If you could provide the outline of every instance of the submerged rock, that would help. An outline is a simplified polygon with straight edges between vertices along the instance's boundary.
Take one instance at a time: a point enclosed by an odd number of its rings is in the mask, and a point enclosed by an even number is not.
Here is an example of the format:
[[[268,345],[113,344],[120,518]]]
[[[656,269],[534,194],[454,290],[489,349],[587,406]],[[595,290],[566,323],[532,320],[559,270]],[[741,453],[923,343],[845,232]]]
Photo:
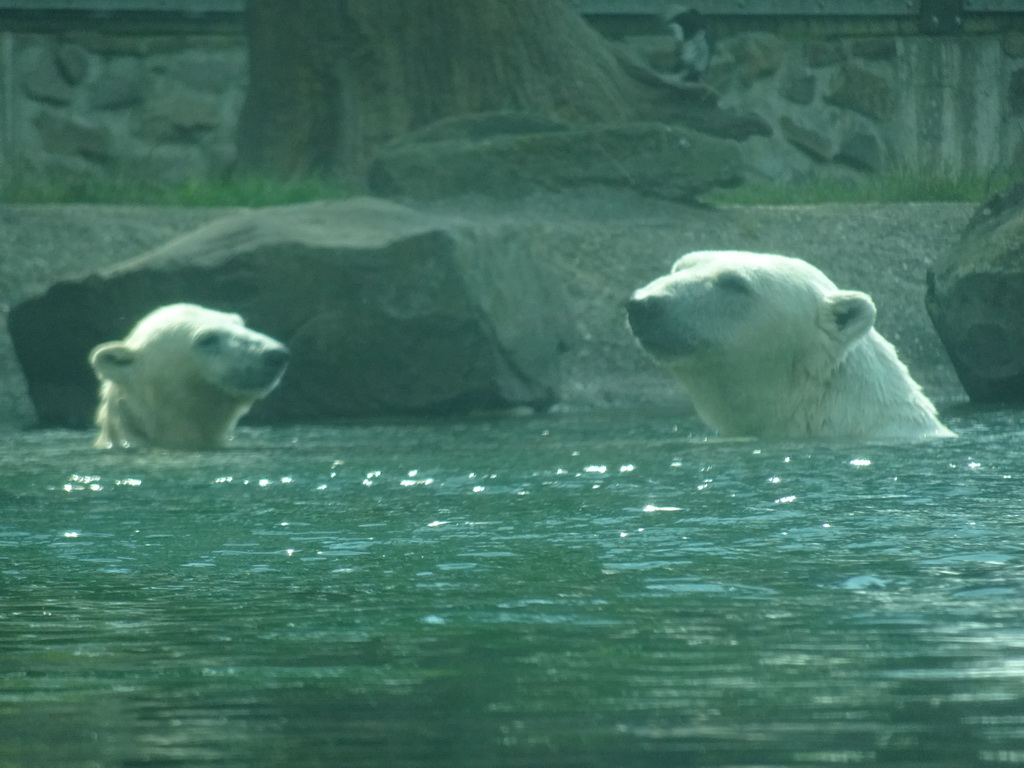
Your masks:
[[[157,306],[183,300],[241,314],[249,326],[283,341],[292,350],[291,367],[275,395],[254,407],[249,422],[318,421],[354,416],[449,413],[523,406],[546,408],[559,395],[559,354],[574,338],[574,325],[559,283],[523,249],[509,248],[501,226],[427,214],[372,197],[252,210],[224,217],[134,259],[82,277],[58,282],[41,295],[19,303],[9,314],[9,329],[42,426],[88,426],[95,408],[97,383],[85,360],[94,344],[122,337],[138,319]]]

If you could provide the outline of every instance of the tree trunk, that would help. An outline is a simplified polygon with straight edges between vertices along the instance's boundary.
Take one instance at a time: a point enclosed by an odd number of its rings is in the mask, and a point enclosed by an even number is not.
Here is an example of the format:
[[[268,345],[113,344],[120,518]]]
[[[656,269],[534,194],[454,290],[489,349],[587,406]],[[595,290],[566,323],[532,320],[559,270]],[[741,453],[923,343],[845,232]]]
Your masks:
[[[618,120],[632,115],[628,80],[599,35],[563,0],[249,0],[247,15],[251,78],[238,129],[239,167],[283,178],[310,173],[357,175],[362,172],[375,149],[393,138],[446,116],[496,110],[527,111],[572,122]]]

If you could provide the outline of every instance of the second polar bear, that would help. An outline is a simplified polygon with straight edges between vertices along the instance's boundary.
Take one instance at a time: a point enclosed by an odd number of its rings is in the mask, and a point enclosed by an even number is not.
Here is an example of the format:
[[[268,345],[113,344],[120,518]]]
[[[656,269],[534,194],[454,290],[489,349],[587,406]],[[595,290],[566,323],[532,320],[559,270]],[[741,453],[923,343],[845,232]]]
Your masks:
[[[876,307],[868,294],[840,289],[819,270],[802,259],[737,251],[698,251],[681,257],[669,273],[635,292],[627,305],[629,325],[641,346],[679,378],[701,419],[723,436],[864,439],[911,439],[954,436],[937,418],[936,409],[910,375],[891,344],[874,329]]]
[[[278,341],[246,327],[240,315],[213,310],[193,304],[181,303],[160,307],[143,318],[123,341],[108,342],[93,348],[89,361],[101,382],[100,401],[95,420],[100,429],[96,447],[130,447],[142,445],[193,450],[223,447],[240,417],[245,414],[256,400],[268,394],[279,382],[288,362],[288,349]]]

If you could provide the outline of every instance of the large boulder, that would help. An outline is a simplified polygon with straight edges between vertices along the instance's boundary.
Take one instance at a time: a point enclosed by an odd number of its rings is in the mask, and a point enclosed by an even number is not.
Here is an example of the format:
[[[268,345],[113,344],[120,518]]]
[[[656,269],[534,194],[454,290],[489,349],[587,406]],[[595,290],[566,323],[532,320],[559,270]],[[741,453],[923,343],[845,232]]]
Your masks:
[[[982,204],[969,222],[959,242],[940,258],[929,271],[926,301],[927,311],[966,392],[974,402],[1024,402],[1024,184],[1018,184]]]
[[[675,126],[653,122],[637,122],[618,125],[570,125],[519,113],[491,113],[449,118],[401,138],[380,150],[369,168],[368,184],[375,194],[426,199],[472,193],[504,198],[521,196],[534,192],[597,185],[636,191],[641,194],[676,201],[692,201],[713,188],[738,184],[742,178],[741,158],[735,143]]]
[[[558,398],[558,354],[573,340],[574,328],[560,285],[526,250],[506,247],[507,236],[497,224],[469,224],[370,197],[253,210],[224,217],[113,268],[60,282],[11,309],[9,328],[41,425],[80,427],[90,425],[97,398],[97,383],[86,362],[89,351],[96,343],[122,338],[137,320],[158,305],[186,301],[242,314],[251,327],[285,342],[292,351],[291,365],[278,391],[255,407],[247,421],[278,422],[392,414],[435,414],[523,406],[546,408]]]

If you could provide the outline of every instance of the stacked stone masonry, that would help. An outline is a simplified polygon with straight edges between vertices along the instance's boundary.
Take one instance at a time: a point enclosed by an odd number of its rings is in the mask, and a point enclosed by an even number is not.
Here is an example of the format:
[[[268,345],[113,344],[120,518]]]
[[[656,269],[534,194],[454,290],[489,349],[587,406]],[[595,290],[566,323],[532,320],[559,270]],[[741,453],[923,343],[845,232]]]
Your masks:
[[[2,42],[10,69],[5,66],[3,158],[13,168],[57,173],[104,174],[161,180],[173,183],[219,175],[229,169],[234,157],[234,131],[247,84],[247,57],[244,41],[237,37],[119,36],[91,35],[7,35]]]
[[[755,31],[722,34],[705,81],[721,94],[720,105],[740,113],[757,113],[771,128],[771,135],[754,135],[740,142],[745,161],[754,174],[778,181],[822,172],[855,175],[890,169],[982,175],[1024,166],[1024,15],[1014,14],[1001,28],[986,33],[949,36],[902,34],[837,36],[826,33],[792,35]],[[144,35],[93,33],[39,34],[0,32],[0,158],[8,168],[60,173],[124,175],[172,183],[218,176],[230,170],[234,157],[234,132],[248,77],[245,42],[241,35]],[[623,37],[658,70],[672,44],[666,35]]]

